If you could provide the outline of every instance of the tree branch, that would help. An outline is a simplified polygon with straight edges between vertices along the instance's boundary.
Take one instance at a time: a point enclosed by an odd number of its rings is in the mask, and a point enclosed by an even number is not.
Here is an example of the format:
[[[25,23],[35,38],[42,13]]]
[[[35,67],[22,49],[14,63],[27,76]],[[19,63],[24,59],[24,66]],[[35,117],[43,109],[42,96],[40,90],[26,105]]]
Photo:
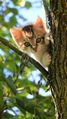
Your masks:
[[[32,58],[28,56],[29,57],[29,61],[38,69],[39,69],[42,74],[47,78],[48,78],[48,73],[49,75],[48,71],[44,70],[46,69],[44,68],[36,61]],[[19,55],[21,56],[23,53],[19,50],[17,50],[19,49],[14,46],[9,42],[5,39],[1,37],[0,38],[0,42],[6,46],[11,49]],[[27,54],[26,55],[27,57]]]

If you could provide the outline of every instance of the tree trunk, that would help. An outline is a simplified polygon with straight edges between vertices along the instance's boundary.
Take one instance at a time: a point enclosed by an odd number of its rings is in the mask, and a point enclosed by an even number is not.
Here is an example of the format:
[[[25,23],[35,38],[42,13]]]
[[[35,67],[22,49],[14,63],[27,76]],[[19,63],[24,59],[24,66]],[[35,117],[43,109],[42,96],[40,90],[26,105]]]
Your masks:
[[[51,0],[51,10],[50,14],[51,18],[50,22],[51,20],[51,25],[52,33],[54,41],[54,45],[52,51],[52,61],[51,65],[49,69],[50,75],[51,85],[50,83],[51,89],[51,90],[55,106],[56,119],[67,119],[67,78],[66,80],[67,74],[67,66],[66,68],[67,62],[67,45],[66,30],[67,30],[66,23],[67,18],[66,9],[67,5],[66,7],[66,0]]]

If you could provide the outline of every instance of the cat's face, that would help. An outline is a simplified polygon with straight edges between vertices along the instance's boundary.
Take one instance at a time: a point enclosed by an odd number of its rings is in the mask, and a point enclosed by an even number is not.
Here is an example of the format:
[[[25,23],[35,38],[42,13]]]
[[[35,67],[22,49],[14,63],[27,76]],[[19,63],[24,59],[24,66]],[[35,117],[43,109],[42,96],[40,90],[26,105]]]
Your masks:
[[[44,37],[46,33],[43,23],[42,19],[39,17],[38,17],[36,21],[31,25],[26,26],[22,28],[14,28],[10,29],[10,31],[14,40],[21,51],[23,51],[27,53],[27,52],[31,50],[35,52],[37,52],[38,47],[40,44],[44,44]]]

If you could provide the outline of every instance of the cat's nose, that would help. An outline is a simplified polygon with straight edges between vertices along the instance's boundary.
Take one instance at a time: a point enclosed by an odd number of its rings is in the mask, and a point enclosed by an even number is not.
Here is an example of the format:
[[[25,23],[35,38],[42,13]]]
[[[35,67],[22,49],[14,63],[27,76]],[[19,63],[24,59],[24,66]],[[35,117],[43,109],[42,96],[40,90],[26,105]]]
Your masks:
[[[36,52],[37,51],[37,47],[35,46],[33,46],[33,50]]]

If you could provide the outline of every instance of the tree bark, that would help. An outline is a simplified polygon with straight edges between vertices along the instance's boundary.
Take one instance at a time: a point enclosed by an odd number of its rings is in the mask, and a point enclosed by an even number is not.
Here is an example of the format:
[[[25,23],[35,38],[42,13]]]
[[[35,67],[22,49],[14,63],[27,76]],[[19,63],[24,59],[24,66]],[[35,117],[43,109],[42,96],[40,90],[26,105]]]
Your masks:
[[[56,119],[67,119],[67,65],[66,67],[67,63],[67,44],[66,29],[67,31],[66,23],[67,17],[66,8],[67,8],[66,4],[66,0],[51,0],[51,10],[50,14],[51,28],[54,41],[54,43],[52,51],[52,62],[50,67],[49,68],[50,78],[51,82],[50,85],[53,98],[53,99],[55,106]]]

